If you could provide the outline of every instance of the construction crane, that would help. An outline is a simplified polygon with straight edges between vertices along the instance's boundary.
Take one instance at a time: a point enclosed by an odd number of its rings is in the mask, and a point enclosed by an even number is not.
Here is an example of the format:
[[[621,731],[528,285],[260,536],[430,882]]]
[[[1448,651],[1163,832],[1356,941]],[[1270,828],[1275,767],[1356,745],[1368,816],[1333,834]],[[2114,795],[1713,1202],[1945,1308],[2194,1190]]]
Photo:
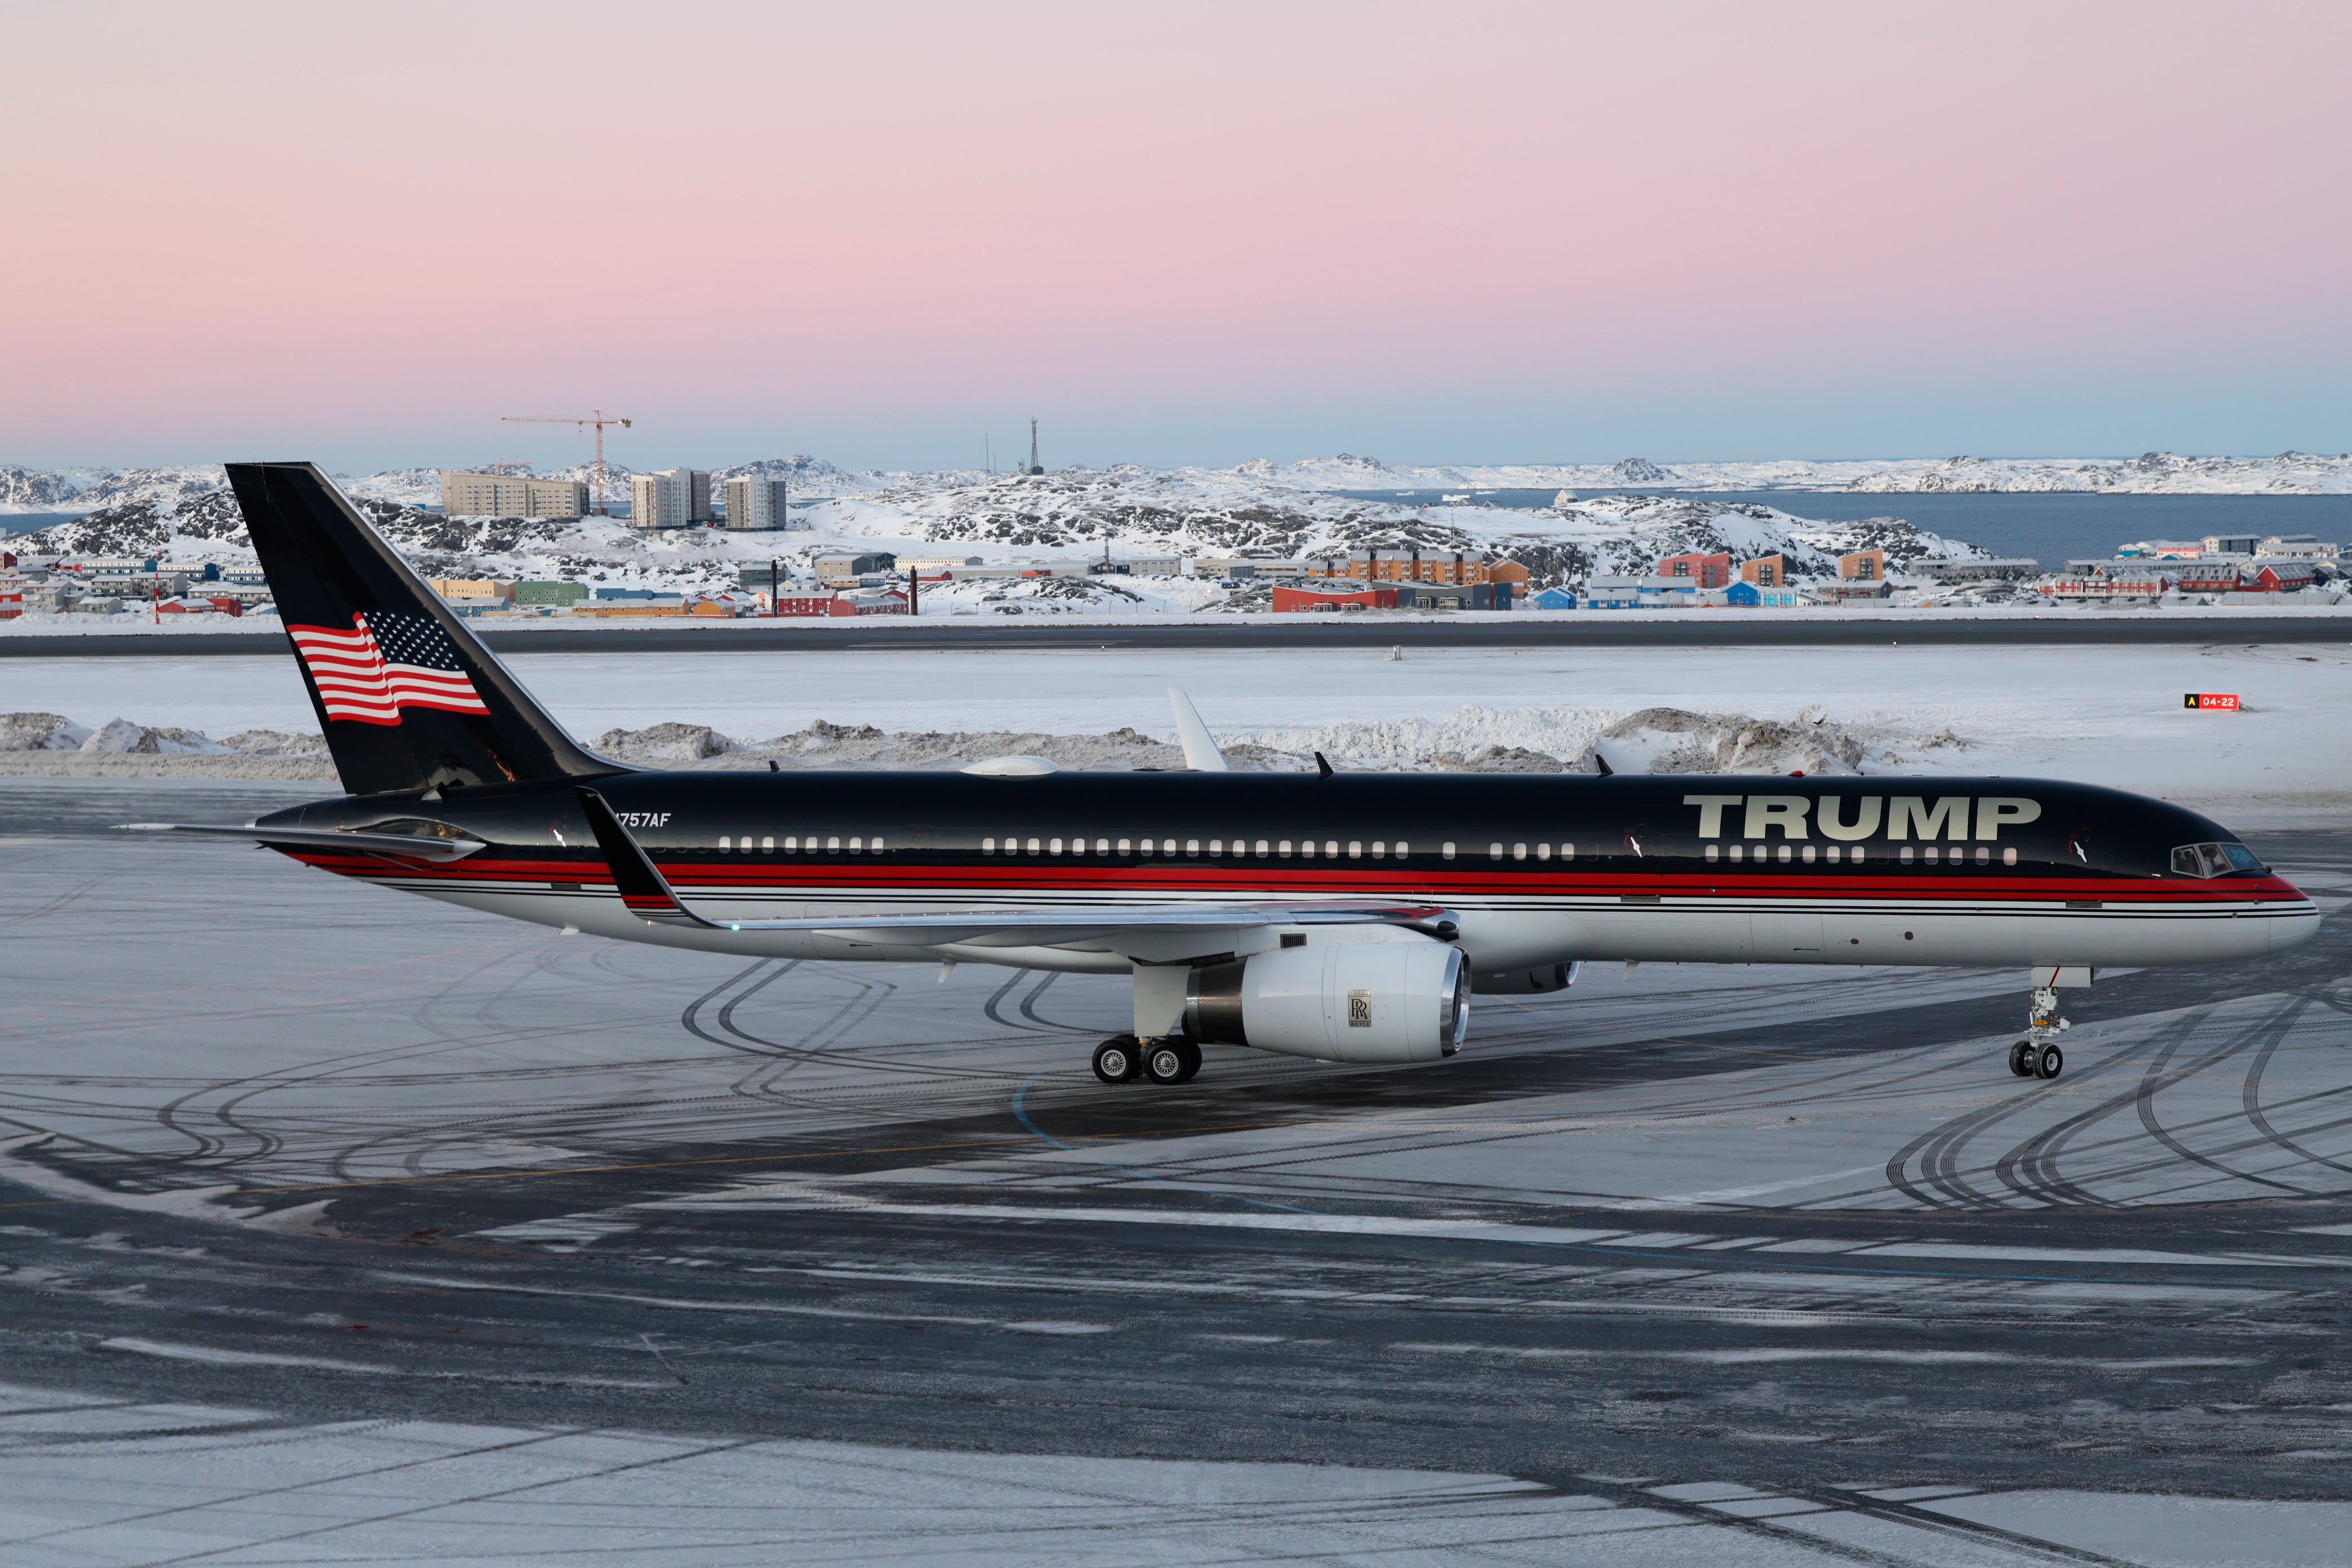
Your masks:
[[[631,419],[604,416],[599,408],[587,416],[502,416],[502,422],[570,423],[578,427],[593,426],[595,434],[594,500],[593,515],[609,516],[604,498],[606,468],[604,452],[604,432],[608,424],[628,428],[632,424]]]

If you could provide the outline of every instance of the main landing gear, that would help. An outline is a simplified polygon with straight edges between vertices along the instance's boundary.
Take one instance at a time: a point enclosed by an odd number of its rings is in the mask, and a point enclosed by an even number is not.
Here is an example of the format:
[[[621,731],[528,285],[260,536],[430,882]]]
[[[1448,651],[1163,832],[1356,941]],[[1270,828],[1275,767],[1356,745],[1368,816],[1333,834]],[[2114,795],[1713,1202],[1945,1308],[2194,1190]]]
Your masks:
[[[1092,1060],[1093,1072],[1103,1083],[1123,1083],[1145,1077],[1157,1085],[1183,1084],[1197,1074],[1202,1063],[1199,1046],[1180,1036],[1168,1037],[1144,1044],[1129,1034],[1104,1041],[1095,1050]]]
[[[2059,1035],[2071,1026],[2069,1021],[2057,1014],[2058,1000],[2055,987],[2041,986],[2033,991],[2028,1037],[2016,1042],[2010,1050],[2010,1068],[2016,1077],[2055,1079],[2063,1070],[2063,1055],[2056,1041]]]

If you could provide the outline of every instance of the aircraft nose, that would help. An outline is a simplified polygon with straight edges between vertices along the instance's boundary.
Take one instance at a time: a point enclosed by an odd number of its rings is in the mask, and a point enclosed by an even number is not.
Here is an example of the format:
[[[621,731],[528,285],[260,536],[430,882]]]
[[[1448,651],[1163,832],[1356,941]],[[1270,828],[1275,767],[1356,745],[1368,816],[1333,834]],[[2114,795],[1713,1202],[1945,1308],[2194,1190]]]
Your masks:
[[[2306,900],[2300,910],[2266,916],[2269,937],[2269,952],[2275,953],[2301,945],[2317,934],[2322,920],[2320,913],[2308,903],[2307,897],[2285,883],[2281,885]]]

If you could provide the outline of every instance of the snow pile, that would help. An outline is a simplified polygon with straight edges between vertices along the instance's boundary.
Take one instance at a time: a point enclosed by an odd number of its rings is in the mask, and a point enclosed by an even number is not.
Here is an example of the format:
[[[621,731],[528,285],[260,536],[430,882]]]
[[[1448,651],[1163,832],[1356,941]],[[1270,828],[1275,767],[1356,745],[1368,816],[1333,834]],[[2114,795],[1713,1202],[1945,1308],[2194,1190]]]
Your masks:
[[[692,762],[724,754],[733,747],[729,738],[707,725],[664,722],[642,730],[612,729],[597,739],[593,750],[614,759],[656,763]]]
[[[1606,728],[1576,761],[1577,771],[1598,771],[1603,762],[1612,772],[1650,773],[1761,773],[1852,774],[1863,773],[1874,746],[1881,764],[1896,765],[1906,761],[1895,748],[1906,743],[1918,752],[1964,745],[1948,728],[1922,737],[1877,727],[1833,723],[1816,709],[1802,710],[1792,721],[1753,719],[1744,715],[1704,714],[1661,707],[1640,710]]]
[[[74,751],[92,733],[87,727],[75,724],[58,714],[41,712],[16,712],[0,715],[0,752],[54,751]]]
[[[143,755],[219,755],[229,749],[197,731],[168,726],[143,726],[118,717],[87,735],[77,749],[81,752],[99,755],[139,754]]]

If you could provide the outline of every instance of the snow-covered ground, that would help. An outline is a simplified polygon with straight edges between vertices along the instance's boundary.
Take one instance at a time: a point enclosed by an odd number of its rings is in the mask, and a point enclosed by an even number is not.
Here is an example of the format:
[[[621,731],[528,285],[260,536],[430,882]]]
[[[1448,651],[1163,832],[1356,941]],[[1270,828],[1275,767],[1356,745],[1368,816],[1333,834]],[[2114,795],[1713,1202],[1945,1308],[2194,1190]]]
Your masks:
[[[2118,494],[2352,494],[2352,454],[2327,456],[2288,451],[2271,456],[2187,456],[2155,450],[2132,458],[1941,458],[1654,462],[1635,457],[1614,463],[1395,464],[1349,454],[1288,461],[1259,458],[1223,470],[1191,467],[1165,471],[1164,478],[1223,484],[1266,484],[1303,489],[1618,488],[1653,486],[1693,489],[1751,490],[1775,489],[1878,492],[2079,491]],[[184,500],[223,488],[226,478],[217,464],[45,469],[0,463],[0,515],[89,511],[129,502]],[[722,465],[711,470],[716,483],[738,475],[789,479],[798,495],[850,495],[878,490],[940,488],[987,481],[978,470],[849,470],[819,458],[798,455]],[[411,506],[438,502],[440,468],[414,467],[337,479],[352,496]],[[541,476],[592,481],[593,465],[579,464]],[[625,497],[630,467],[612,462],[606,478]],[[1148,472],[1119,464],[1106,472]]]
[[[1569,1494],[1507,1476],[1315,1466],[945,1452],[694,1433],[588,1431],[412,1420],[280,1423],[268,1409],[152,1404],[29,1387],[0,1389],[0,1423],[11,1431],[0,1531],[20,1563],[105,1566],[214,1557],[223,1561],[436,1562],[494,1565],[619,1559],[648,1568],[794,1562],[1197,1566],[1244,1562],[1419,1565],[1452,1562],[1672,1565],[1731,1563],[1792,1568],[1860,1560],[1987,1567],[2058,1561],[2070,1546],[2156,1565],[2232,1563],[2295,1568],[2338,1563],[2352,1506],[2053,1491],[1983,1492],[1966,1488],[1878,1489],[1889,1500],[1936,1493],[1930,1510],[2026,1537],[2009,1542],[1796,1501],[1730,1481],[1665,1487],[1643,1502]],[[181,1346],[126,1338],[100,1347],[116,1358],[170,1357]],[[1785,1540],[1759,1539],[1735,1521],[1758,1515],[1784,1521]],[[331,1370],[364,1373],[364,1357],[342,1356]]]
[[[1864,769],[2055,776],[2135,789],[2231,816],[2352,807],[2352,727],[2344,723],[2352,646],[2113,648],[1902,647],[1882,648],[1414,650],[1395,660],[1370,651],[964,651],[516,655],[509,665],[578,736],[674,722],[708,725],[740,742],[787,735],[820,720],[898,732],[1013,731],[1093,737],[1128,727],[1165,741],[1174,734],[1164,689],[1185,687],[1221,740],[1256,743],[1294,758],[1319,749],[1344,766],[1447,766],[1496,747],[1572,761],[1608,726],[1650,707],[1822,725],[1862,740]],[[289,660],[258,658],[9,660],[5,709],[53,712],[93,729],[118,716],[225,738],[250,729],[315,733],[316,721]],[[2234,691],[2245,704],[2237,713],[2183,710],[2185,691]]]

